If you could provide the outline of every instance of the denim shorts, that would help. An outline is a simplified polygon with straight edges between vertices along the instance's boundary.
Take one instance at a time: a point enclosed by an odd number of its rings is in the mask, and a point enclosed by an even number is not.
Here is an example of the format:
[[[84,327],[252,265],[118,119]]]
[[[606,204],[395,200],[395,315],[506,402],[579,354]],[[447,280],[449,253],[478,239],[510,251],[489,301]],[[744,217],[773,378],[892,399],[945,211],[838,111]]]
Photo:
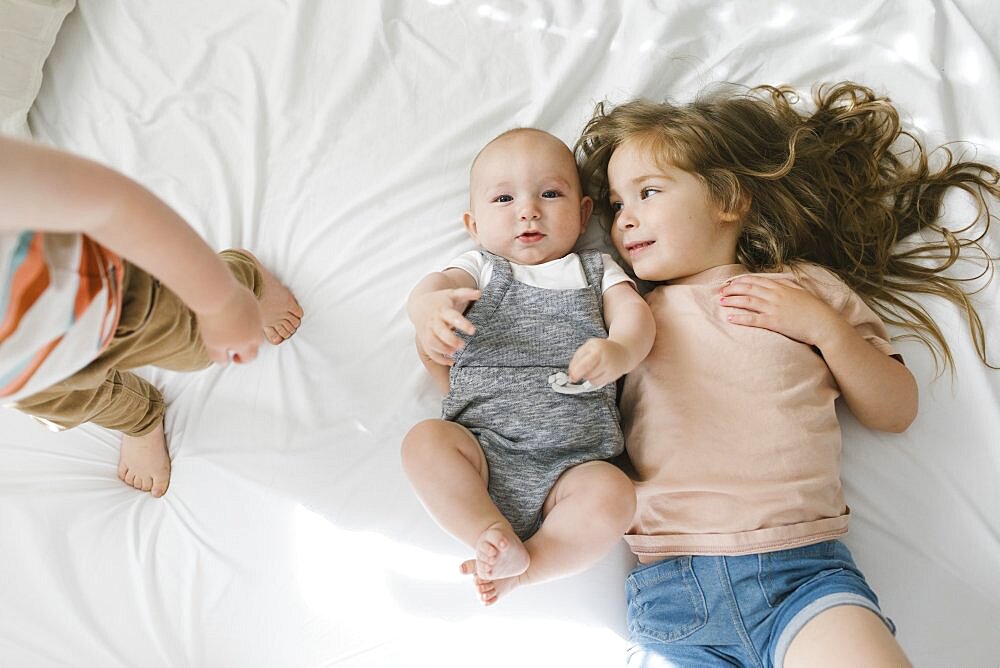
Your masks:
[[[857,605],[875,612],[894,634],[894,624],[881,613],[877,599],[842,542],[833,540],[797,548],[742,556],[682,556],[636,567],[626,580],[628,642],[627,665],[632,668],[676,666],[781,666],[790,642],[811,618],[837,605]]]

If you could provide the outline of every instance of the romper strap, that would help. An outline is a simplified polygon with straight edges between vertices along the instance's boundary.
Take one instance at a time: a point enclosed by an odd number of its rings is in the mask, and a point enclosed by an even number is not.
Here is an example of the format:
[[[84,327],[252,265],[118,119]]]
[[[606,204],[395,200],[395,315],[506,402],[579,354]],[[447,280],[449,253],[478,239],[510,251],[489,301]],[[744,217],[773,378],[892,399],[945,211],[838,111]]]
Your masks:
[[[484,250],[480,250],[492,265],[493,269],[490,280],[486,287],[481,289],[481,297],[472,306],[467,314],[468,318],[474,322],[474,318],[480,318],[484,320],[489,319],[500,304],[513,281],[513,273],[509,263],[506,259]],[[468,339],[472,337],[459,332],[459,337]]]
[[[601,251],[592,249],[586,249],[578,252],[587,280],[588,284],[594,291],[597,301],[601,317],[604,318],[603,305],[603,288],[604,264]]]

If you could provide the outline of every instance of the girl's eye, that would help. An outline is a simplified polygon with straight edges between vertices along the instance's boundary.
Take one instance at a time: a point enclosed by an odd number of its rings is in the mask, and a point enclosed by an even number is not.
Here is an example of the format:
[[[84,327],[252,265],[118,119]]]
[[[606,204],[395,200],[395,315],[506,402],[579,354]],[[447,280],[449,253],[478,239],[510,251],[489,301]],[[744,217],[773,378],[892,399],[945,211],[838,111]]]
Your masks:
[[[623,205],[621,202],[611,202],[610,205],[611,213],[616,214],[622,209]]]
[[[507,194],[502,194],[497,196],[492,200],[493,202],[504,203],[513,201],[513,197]]]
[[[645,187],[640,192],[640,199],[646,199],[654,194],[658,193],[659,191],[658,189],[649,187]]]
[[[557,198],[561,196],[561,192],[554,190],[546,190],[540,195],[544,198]]]

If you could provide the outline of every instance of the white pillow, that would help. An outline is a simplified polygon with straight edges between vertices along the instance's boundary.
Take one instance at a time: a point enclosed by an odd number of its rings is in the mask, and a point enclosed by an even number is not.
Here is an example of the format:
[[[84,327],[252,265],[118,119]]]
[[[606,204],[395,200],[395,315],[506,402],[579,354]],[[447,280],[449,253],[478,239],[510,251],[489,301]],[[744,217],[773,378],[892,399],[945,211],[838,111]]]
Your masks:
[[[51,50],[58,31],[65,17],[74,8],[75,0],[0,0],[0,133],[30,138],[27,122],[27,114],[41,87],[43,65]]]

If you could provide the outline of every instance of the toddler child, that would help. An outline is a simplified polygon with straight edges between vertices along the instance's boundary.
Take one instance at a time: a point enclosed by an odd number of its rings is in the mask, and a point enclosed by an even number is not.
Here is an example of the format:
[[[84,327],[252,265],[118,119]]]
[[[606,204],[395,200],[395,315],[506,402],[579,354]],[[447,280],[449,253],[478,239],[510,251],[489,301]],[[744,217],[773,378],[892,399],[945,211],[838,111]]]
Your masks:
[[[792,90],[762,86],[746,94],[709,96],[684,106],[638,100],[609,109],[600,104],[577,145],[586,184],[609,210],[613,243],[639,278],[658,284],[646,297],[657,323],[653,351],[626,380],[621,402],[627,451],[633,465],[638,508],[626,539],[641,563],[627,579],[629,665],[900,666],[908,663],[876,598],[839,537],[847,531],[849,514],[839,478],[841,437],[834,401],[839,395],[863,426],[900,433],[916,418],[918,389],[877,314],[935,339],[950,360],[947,344],[909,291],[948,297],[966,311],[976,340],[982,343],[982,327],[959,280],[941,273],[978,245],[979,238],[962,240],[947,232],[942,240],[895,247],[897,241],[935,224],[943,194],[954,185],[978,196],[982,221],[987,195],[998,196],[998,171],[980,163],[951,161],[933,170],[919,141],[902,147],[898,115],[887,99],[850,82],[816,90],[814,111],[802,111]]]
[[[418,354],[444,394],[442,418],[420,422],[405,437],[402,448],[403,465],[421,501],[444,529],[475,549],[475,558],[462,563],[462,572],[473,575],[481,600],[489,605],[516,586],[571,574],[591,565],[620,539],[634,512],[634,494],[627,476],[607,461],[623,448],[614,381],[637,365],[649,350],[653,335],[650,311],[614,260],[595,251],[571,252],[589,220],[593,202],[583,195],[573,154],[558,138],[537,129],[515,129],[492,140],[477,156],[470,171],[470,210],[464,214],[464,226],[480,247],[420,281],[409,298],[408,311],[415,326]]]
[[[290,292],[247,251],[225,251],[217,257],[199,236],[167,205],[132,180],[94,162],[31,143],[0,137],[0,402],[66,429],[88,421],[122,433],[118,477],[130,486],[162,497],[169,483],[170,461],[163,426],[164,401],[157,388],[128,370],[147,365],[182,371],[204,368],[210,364],[253,361],[263,332],[274,345],[290,337],[299,326],[302,310]]]

